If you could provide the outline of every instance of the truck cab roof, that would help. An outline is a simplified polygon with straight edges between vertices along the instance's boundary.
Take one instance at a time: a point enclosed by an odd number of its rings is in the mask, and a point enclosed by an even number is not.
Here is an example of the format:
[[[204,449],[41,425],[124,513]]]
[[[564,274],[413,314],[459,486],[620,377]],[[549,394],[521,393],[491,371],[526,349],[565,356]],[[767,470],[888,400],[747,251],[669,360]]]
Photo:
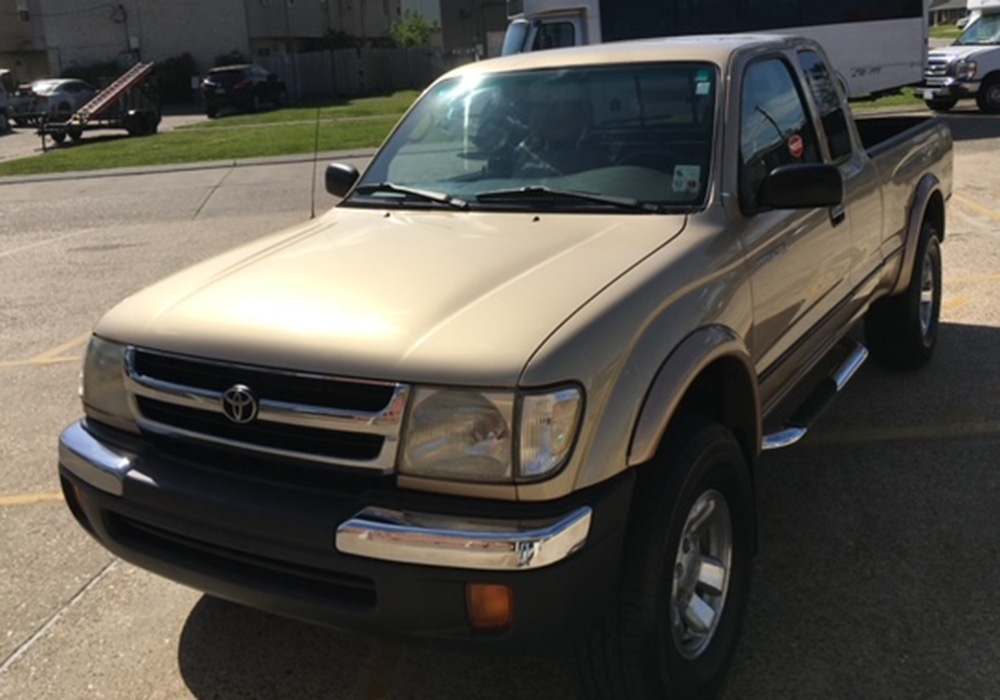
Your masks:
[[[524,53],[464,65],[446,74],[444,79],[485,72],[500,72],[543,69],[552,67],[671,61],[704,61],[723,66],[728,64],[734,53],[770,45],[775,48],[808,45],[819,46],[807,39],[774,34],[726,34],[646,39]]]

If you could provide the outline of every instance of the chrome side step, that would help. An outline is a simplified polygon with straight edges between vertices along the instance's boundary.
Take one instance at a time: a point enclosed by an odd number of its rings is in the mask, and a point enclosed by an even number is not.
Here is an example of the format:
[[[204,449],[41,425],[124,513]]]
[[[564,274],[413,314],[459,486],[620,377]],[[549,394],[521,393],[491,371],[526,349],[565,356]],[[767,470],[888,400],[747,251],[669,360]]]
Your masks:
[[[767,451],[781,449],[792,446],[803,439],[812,425],[816,422],[829,407],[837,396],[851,380],[867,359],[869,354],[867,348],[856,342],[853,348],[846,359],[830,377],[820,383],[815,390],[791,417],[781,430],[764,436],[762,442],[762,450]]]

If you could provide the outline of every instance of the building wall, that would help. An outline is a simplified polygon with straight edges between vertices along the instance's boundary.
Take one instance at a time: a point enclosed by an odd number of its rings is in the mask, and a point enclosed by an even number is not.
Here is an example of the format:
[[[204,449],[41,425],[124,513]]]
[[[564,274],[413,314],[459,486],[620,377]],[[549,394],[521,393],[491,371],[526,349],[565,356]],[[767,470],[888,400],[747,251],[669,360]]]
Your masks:
[[[121,0],[109,4],[83,3],[78,0],[32,0],[38,5],[39,47],[49,54],[48,74],[56,75],[72,67],[119,61],[125,65],[136,58],[158,61],[185,53],[191,53],[202,72],[212,67],[216,55],[236,50],[249,54],[245,11],[242,0]]]
[[[45,50],[44,34],[38,0],[0,0],[0,67],[11,71],[15,83],[27,82],[37,75],[48,73],[48,54]]]
[[[413,11],[418,13],[431,23],[441,24],[441,8],[442,0],[401,0],[401,12],[404,16],[408,11]]]
[[[139,26],[141,34],[140,55],[143,60],[159,61],[188,52],[192,54],[202,74],[214,66],[216,56],[236,50],[248,57],[250,52],[247,30],[247,17],[242,0],[140,0],[137,4]]]
[[[339,30],[368,42],[383,39],[389,36],[389,27],[401,17],[400,0],[327,0],[333,29]]]
[[[476,51],[481,55],[486,55],[488,42],[490,33],[503,32],[507,27],[506,4],[505,0],[441,0],[442,27],[444,48],[450,51]]]
[[[245,8],[250,39],[281,38],[287,39],[298,38],[314,38],[323,36],[330,27],[328,0],[245,0]]]

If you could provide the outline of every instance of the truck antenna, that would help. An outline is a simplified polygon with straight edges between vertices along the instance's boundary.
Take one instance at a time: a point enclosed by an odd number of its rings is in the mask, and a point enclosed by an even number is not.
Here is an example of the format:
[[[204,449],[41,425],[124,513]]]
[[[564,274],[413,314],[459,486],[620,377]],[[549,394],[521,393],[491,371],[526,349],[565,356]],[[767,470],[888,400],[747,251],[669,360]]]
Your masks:
[[[320,129],[320,114],[321,108],[317,105],[316,113],[314,151],[313,164],[311,182],[311,219],[316,218],[316,179],[318,160],[319,139]]]

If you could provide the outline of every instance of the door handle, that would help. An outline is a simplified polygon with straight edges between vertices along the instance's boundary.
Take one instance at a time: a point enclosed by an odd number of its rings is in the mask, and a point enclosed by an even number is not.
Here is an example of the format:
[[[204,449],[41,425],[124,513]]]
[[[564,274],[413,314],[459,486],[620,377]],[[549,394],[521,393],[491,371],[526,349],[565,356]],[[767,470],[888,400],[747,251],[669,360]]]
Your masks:
[[[838,205],[830,208],[830,218],[831,222],[834,227],[838,226],[844,222],[847,216],[845,207],[842,205]]]

